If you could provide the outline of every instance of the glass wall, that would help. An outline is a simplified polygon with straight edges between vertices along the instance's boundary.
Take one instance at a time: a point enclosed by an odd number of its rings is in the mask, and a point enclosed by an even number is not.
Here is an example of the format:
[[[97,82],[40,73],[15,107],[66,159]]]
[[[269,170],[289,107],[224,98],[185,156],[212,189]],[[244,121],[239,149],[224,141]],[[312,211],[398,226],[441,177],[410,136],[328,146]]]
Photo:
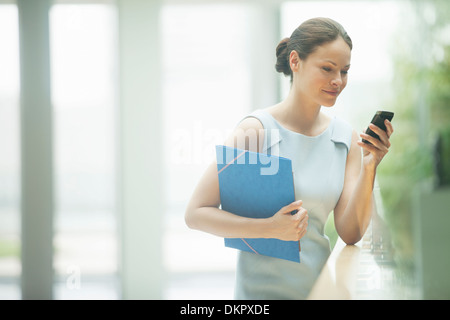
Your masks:
[[[18,14],[16,4],[0,4],[0,42],[1,46],[0,55],[0,172],[0,299],[15,299],[20,298],[20,289],[19,285],[20,273],[20,156],[20,132],[19,125],[20,121],[19,100],[19,71]]]
[[[157,132],[164,144],[163,160],[165,207],[163,238],[164,268],[167,275],[163,299],[232,299],[236,252],[224,247],[222,238],[188,229],[184,222],[184,211],[195,186],[206,167],[214,158],[214,145],[222,143],[242,117],[254,109],[268,106],[254,104],[258,89],[258,66],[272,66],[273,74],[263,73],[280,80],[280,85],[273,88],[274,96],[286,97],[290,81],[275,72],[275,47],[264,47],[258,24],[266,23],[279,34],[279,40],[289,35],[303,20],[318,16],[328,16],[342,23],[353,40],[352,58],[348,84],[335,106],[326,111],[346,118],[357,131],[364,131],[375,110],[385,109],[396,111],[393,123],[396,129],[388,156],[377,171],[387,222],[394,235],[393,241],[399,264],[413,270],[416,250],[413,231],[414,190],[425,181],[429,192],[435,184],[433,150],[437,134],[444,134],[450,126],[448,109],[449,67],[449,8],[446,0],[420,1],[385,0],[381,1],[281,1],[262,7],[258,1],[162,1],[159,14],[159,43],[154,47],[161,52],[162,98],[163,132]],[[119,273],[120,223],[118,217],[118,135],[118,67],[117,0],[71,1],[54,1],[49,13],[50,25],[51,90],[52,96],[55,193],[54,242],[55,299],[120,299]],[[0,1],[0,299],[20,299],[20,147],[18,10],[13,1]],[[259,21],[263,10],[270,21]],[[274,52],[270,58],[259,50]]]
[[[98,298],[117,298],[118,249],[116,205],[116,133],[115,120],[117,104],[116,83],[117,79],[116,54],[116,12],[113,4],[54,4],[50,12],[50,26],[52,98],[54,114],[54,130],[55,210],[54,261],[56,288],[55,299]]]
[[[339,21],[347,30],[354,44],[348,85],[333,108],[325,111],[341,116],[350,122],[357,132],[364,131],[376,110],[393,110],[396,114],[393,121],[396,131],[392,139],[393,145],[389,154],[378,170],[376,192],[379,197],[379,212],[391,233],[396,263],[414,265],[414,250],[412,202],[411,196],[420,183],[431,177],[432,131],[429,125],[430,111],[435,114],[433,122],[442,126],[448,125],[448,117],[442,100],[446,97],[442,90],[447,82],[446,69],[432,71],[433,78],[426,78],[428,68],[436,63],[442,66],[447,56],[445,44],[448,43],[446,19],[450,15],[444,1],[420,1],[414,2],[390,0],[382,1],[291,1],[279,2],[279,39],[286,37],[302,22],[312,17],[327,16]],[[213,92],[207,84],[196,83],[197,76],[215,84],[213,76],[218,74],[216,65],[211,65],[207,59],[200,69],[195,63],[189,63],[191,73],[177,78],[184,91],[174,91],[170,71],[176,64],[168,53],[180,44],[175,36],[167,31],[179,28],[185,30],[183,49],[196,45],[194,56],[209,59],[208,55],[201,53],[206,38],[209,46],[214,46],[215,37],[207,37],[209,29],[214,30],[214,35],[219,34],[212,23],[200,30],[194,27],[204,22],[212,14],[199,4],[165,6],[163,25],[165,84],[166,140],[166,145],[176,146],[166,151],[169,181],[167,189],[169,207],[167,241],[167,261],[169,269],[180,273],[184,270],[203,272],[203,278],[209,280],[204,271],[214,270],[213,261],[217,261],[233,270],[234,256],[226,256],[220,239],[193,231],[183,232],[179,229],[177,233],[185,244],[190,255],[207,249],[211,261],[202,261],[202,254],[191,256],[183,255],[177,264],[175,249],[171,249],[170,244],[174,239],[170,230],[175,224],[171,221],[178,221],[183,229],[182,214],[189,196],[206,164],[199,165],[200,158],[192,158],[206,151],[201,145],[207,146],[212,140],[205,124],[227,123],[232,126],[246,112],[258,106],[252,106],[250,99],[243,103],[241,109],[230,109],[230,105],[226,106],[226,116],[221,105],[208,103],[202,106],[203,96]],[[254,36],[255,29],[243,27],[240,33],[242,38],[247,31],[247,48],[255,45]],[[289,78],[280,77],[281,99],[287,95],[289,88]],[[224,35],[233,34],[234,25],[239,25],[239,16],[235,16]],[[231,86],[226,89],[234,99],[244,91]],[[441,98],[428,94],[428,83],[433,83]],[[232,56],[240,46],[228,44],[224,46]],[[185,11],[184,18],[172,20],[175,10]],[[261,59],[258,64],[274,65],[276,58],[273,54],[273,60]],[[195,98],[193,103],[183,95],[175,94],[187,92]],[[233,65],[238,66],[241,60],[234,56]],[[250,69],[250,87],[255,83]],[[221,4],[225,8],[231,8],[235,4]],[[200,39],[198,43],[190,43],[194,37]],[[435,109],[428,103],[437,100]],[[216,279],[233,280],[219,275]],[[233,43],[239,44],[241,38],[237,37]],[[187,243],[198,237],[198,242]],[[214,17],[215,22],[223,20]]]
[[[251,79],[248,52],[249,9],[247,5],[233,4],[211,4],[183,5],[176,4],[163,6],[161,21],[163,64],[163,106],[165,130],[163,134],[165,152],[164,157],[167,201],[166,226],[164,240],[165,267],[170,277],[169,287],[166,291],[166,298],[204,297],[231,298],[230,281],[232,284],[235,257],[234,253],[224,248],[222,239],[199,232],[188,230],[184,222],[184,211],[193,189],[206,167],[214,158],[214,144],[221,144],[237,123],[238,120],[250,110],[250,83]],[[196,282],[196,291],[192,290],[192,282]]]

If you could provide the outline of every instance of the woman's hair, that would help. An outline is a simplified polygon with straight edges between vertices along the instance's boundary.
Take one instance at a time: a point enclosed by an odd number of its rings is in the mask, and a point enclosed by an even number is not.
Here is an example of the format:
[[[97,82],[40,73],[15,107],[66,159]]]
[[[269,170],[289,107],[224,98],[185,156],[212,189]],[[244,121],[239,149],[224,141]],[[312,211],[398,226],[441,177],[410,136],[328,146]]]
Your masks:
[[[300,26],[295,29],[290,38],[285,38],[281,40],[276,49],[277,61],[275,67],[277,71],[291,77],[292,82],[292,73],[289,60],[290,53],[294,50],[298,53],[300,59],[304,60],[319,46],[336,40],[340,35],[352,50],[352,43],[351,39],[340,23],[328,18],[314,18],[303,22]]]

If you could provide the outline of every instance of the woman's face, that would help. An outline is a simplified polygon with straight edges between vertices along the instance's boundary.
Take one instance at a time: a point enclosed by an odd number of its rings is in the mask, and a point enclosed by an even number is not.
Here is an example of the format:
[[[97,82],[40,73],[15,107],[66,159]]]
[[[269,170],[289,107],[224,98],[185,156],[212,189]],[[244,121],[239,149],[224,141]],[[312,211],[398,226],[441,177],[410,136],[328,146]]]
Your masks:
[[[310,102],[329,107],[334,105],[338,96],[343,90],[347,83],[347,73],[350,67],[351,54],[351,50],[347,43],[340,37],[334,41],[327,43],[317,47],[305,60],[298,59],[298,67],[294,72],[294,85],[300,94]]]

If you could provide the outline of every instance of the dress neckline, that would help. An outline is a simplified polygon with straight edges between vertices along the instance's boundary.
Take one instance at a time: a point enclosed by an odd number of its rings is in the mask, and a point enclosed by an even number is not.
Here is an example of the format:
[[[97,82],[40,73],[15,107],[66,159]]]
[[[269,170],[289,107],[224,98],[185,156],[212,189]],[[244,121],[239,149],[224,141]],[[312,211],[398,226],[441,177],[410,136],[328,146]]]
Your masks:
[[[291,133],[295,135],[298,135],[303,137],[312,139],[319,138],[324,135],[329,131],[330,131],[334,123],[335,119],[334,115],[333,118],[332,116],[330,122],[326,129],[325,129],[320,133],[318,135],[312,136],[307,135],[288,129],[282,125],[279,121],[275,119],[271,113],[266,110],[261,110],[264,112],[282,129],[287,132]]]

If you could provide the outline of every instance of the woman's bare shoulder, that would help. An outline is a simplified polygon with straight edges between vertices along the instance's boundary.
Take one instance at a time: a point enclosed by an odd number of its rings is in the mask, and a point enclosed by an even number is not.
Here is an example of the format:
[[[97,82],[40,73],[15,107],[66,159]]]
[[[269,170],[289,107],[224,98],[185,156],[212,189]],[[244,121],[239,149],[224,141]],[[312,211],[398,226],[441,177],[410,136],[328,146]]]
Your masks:
[[[225,145],[236,148],[258,152],[262,150],[262,146],[264,138],[264,129],[263,125],[259,119],[250,115],[241,120],[232,133],[225,142]]]

